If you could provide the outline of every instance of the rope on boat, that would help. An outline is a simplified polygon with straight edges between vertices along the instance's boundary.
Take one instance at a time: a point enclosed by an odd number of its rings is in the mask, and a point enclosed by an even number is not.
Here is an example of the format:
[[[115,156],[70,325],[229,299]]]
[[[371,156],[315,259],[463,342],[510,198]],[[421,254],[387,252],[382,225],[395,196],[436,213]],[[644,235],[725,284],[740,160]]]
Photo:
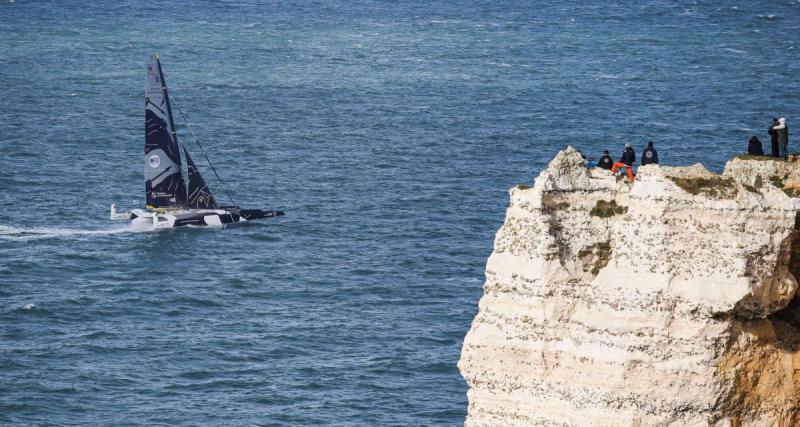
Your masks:
[[[207,154],[193,130],[181,109],[177,104],[174,97],[170,97],[172,98],[172,103],[178,110],[180,114],[192,136],[195,142],[200,149],[207,162],[214,173],[222,189],[225,193],[228,198],[234,206],[238,206],[228,189],[226,184],[222,180],[216,170]]]

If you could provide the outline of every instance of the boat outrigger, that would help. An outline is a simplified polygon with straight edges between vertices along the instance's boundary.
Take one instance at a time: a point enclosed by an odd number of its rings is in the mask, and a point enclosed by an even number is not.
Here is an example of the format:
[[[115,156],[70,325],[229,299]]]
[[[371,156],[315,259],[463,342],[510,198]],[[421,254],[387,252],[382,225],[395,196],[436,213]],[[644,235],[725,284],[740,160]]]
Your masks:
[[[254,209],[240,209],[231,198],[232,205],[219,205],[183,144],[178,142],[166,83],[164,78],[158,54],[148,57],[146,64],[145,107],[145,129],[144,170],[146,201],[146,209],[133,209],[128,212],[117,212],[115,203],[111,205],[111,220],[132,220],[133,225],[151,225],[155,228],[168,228],[184,226],[202,227],[206,226],[217,227],[262,218],[281,216],[285,212]],[[210,168],[216,172],[209,161]]]

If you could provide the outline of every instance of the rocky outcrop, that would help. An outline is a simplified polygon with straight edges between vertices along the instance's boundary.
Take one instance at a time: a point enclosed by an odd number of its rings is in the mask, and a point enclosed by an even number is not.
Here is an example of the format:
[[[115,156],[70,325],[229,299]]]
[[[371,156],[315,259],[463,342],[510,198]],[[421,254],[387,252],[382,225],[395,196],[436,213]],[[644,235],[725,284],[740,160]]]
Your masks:
[[[634,184],[599,169],[588,170],[579,153],[571,148],[559,153],[530,188],[512,188],[505,222],[496,235],[494,250],[487,263],[485,286],[478,313],[464,342],[459,367],[469,386],[467,426],[511,425],[622,426],[659,425],[733,426],[748,425],[800,426],[800,297],[796,298],[800,273],[800,234],[797,230],[800,199],[792,197],[800,181],[800,165],[763,159],[733,159],[719,176],[698,165],[687,167],[641,166]]]

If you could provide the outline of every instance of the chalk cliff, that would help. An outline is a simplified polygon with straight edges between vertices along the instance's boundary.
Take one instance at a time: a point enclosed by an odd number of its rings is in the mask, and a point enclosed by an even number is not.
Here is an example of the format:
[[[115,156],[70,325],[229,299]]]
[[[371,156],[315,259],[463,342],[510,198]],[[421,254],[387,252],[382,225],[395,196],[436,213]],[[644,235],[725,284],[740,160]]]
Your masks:
[[[667,425],[696,426],[800,426],[800,271],[800,199],[793,197],[800,188],[800,164],[764,159],[733,159],[719,176],[698,165],[687,167],[643,166],[633,185],[600,169],[588,170],[580,154],[570,147],[558,154],[530,188],[520,186],[510,189],[510,204],[486,267],[486,280],[477,315],[465,339],[458,367],[469,386],[467,426],[527,425],[546,426],[634,426]]]

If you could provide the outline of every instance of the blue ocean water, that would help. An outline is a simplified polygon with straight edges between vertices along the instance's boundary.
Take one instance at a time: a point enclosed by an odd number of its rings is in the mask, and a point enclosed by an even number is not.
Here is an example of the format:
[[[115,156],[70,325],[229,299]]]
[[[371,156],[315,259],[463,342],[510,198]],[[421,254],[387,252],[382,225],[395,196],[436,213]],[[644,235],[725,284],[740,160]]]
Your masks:
[[[485,262],[506,207],[508,187],[531,180],[555,152],[570,143],[596,156],[604,147],[616,154],[627,141],[639,149],[653,139],[664,164],[702,163],[719,172],[728,157],[743,151],[752,133],[766,142],[770,117],[778,115],[800,124],[800,1],[711,2],[658,1],[601,3],[582,0],[563,4],[505,1],[486,2],[296,1],[97,2],[16,0],[0,2],[0,82],[4,108],[0,124],[0,391],[0,424],[103,425],[113,424],[206,425],[460,425],[466,413],[466,387],[456,368],[462,340],[477,309]],[[107,218],[111,202],[126,208],[142,206],[144,57],[160,51],[170,90],[241,206],[287,210],[287,216],[220,230],[137,232]],[[199,155],[184,125],[178,135]]]

